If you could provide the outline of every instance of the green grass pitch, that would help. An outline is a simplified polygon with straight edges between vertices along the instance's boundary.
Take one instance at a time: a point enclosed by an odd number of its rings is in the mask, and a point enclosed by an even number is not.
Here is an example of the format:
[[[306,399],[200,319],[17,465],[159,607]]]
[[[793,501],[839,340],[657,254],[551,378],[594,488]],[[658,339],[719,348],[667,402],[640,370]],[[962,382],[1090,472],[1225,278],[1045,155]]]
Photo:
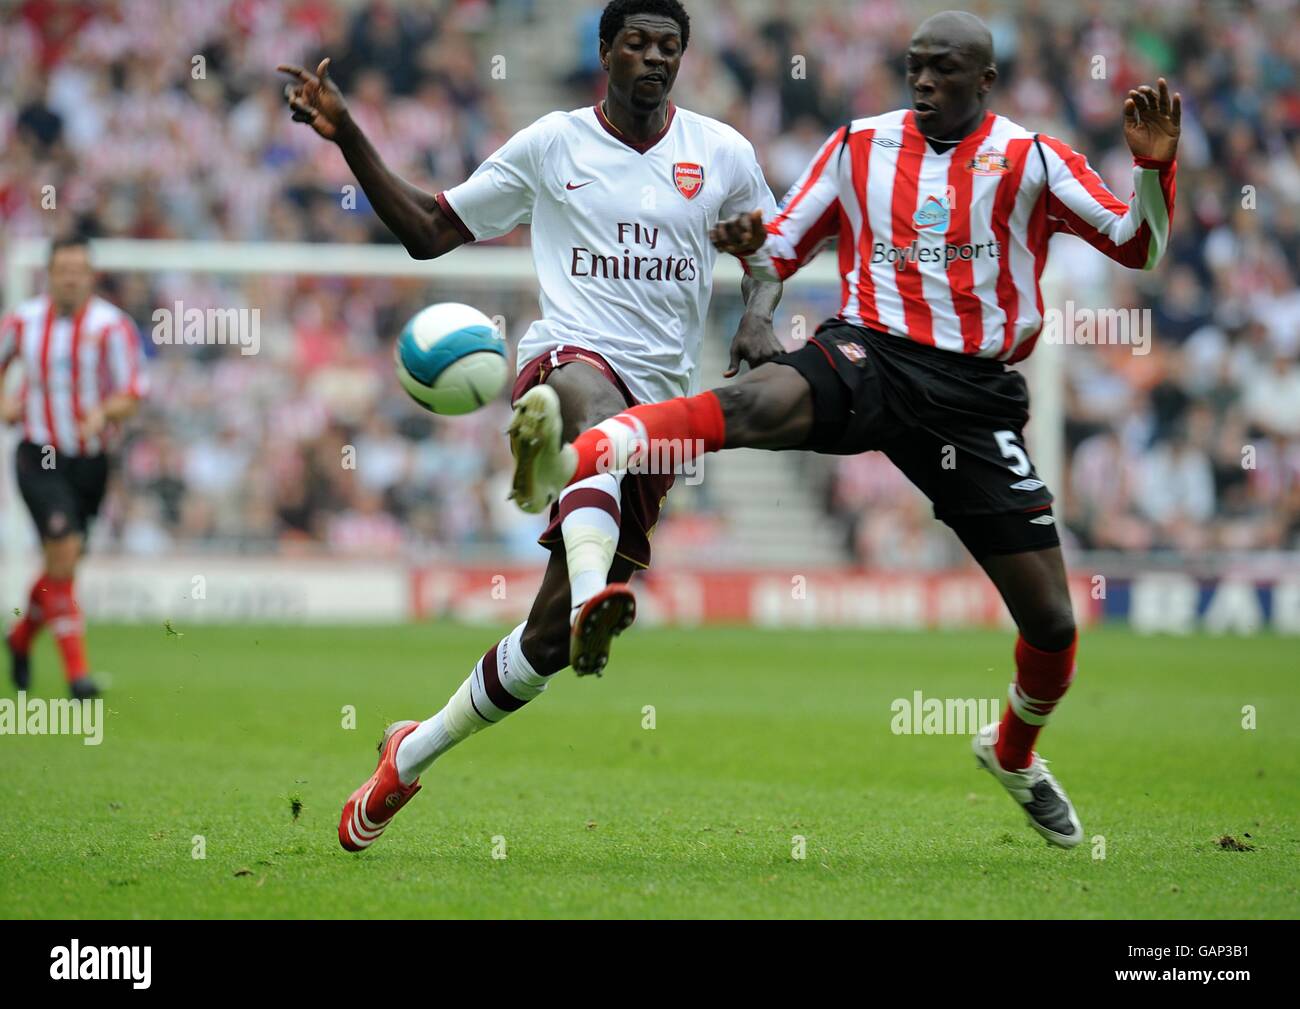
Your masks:
[[[540,700],[450,752],[425,775],[421,792],[376,845],[361,855],[345,854],[335,840],[340,803],[373,769],[377,737],[388,720],[425,717],[441,705],[499,630],[438,624],[377,629],[193,627],[93,627],[88,640],[94,665],[114,673],[102,746],[71,737],[0,735],[0,917],[791,917],[1295,917],[1300,904],[1300,648],[1284,638],[1142,638],[1109,629],[1084,636],[1076,683],[1041,746],[1081,813],[1087,841],[1071,852],[1047,848],[956,735],[895,735],[890,730],[894,698],[1001,696],[1010,678],[1009,633],[780,632],[749,629],[635,630],[621,640],[603,680],[562,673]],[[35,652],[35,694],[63,695],[58,663],[47,636]],[[1254,705],[1256,728],[1242,728],[1245,705]],[[347,704],[356,707],[356,729],[343,728]],[[1225,834],[1251,850],[1221,847]],[[200,834],[206,858],[192,857]]]

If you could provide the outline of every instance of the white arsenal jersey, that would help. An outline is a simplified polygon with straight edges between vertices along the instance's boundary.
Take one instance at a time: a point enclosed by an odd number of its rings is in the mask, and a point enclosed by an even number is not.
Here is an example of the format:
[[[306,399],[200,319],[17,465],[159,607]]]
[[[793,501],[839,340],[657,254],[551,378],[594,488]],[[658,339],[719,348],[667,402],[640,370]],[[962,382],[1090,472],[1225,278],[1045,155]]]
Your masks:
[[[541,319],[531,325],[518,348],[518,365],[559,346],[574,346],[594,351],[607,359],[640,402],[654,402],[698,391],[700,350],[716,255],[707,232],[720,219],[760,208],[769,220],[776,207],[749,142],[728,125],[670,105],[664,130],[644,144],[625,140],[597,107],[548,114],[512,137],[464,182],[437,197],[467,242],[498,237],[522,223],[531,223],[533,255],[540,287]]]
[[[25,301],[0,321],[0,385],[7,367],[16,360],[22,367],[23,439],[38,445],[52,445],[63,455],[93,455],[105,450],[103,433],[86,438],[81,432],[82,420],[109,396],[121,392],[140,398],[147,392],[139,334],[130,316],[103,298],[92,296],[74,317],[59,316],[48,297],[42,296]]]

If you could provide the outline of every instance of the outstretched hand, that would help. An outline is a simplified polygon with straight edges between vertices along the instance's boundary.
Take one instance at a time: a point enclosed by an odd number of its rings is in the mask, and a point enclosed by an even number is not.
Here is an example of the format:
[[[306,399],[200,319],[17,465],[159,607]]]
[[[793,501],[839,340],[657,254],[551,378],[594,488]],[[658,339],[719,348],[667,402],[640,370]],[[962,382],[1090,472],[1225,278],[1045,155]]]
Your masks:
[[[1158,81],[1158,92],[1147,84],[1130,91],[1124,103],[1124,135],[1133,156],[1162,161],[1171,161],[1175,158],[1181,125],[1181,99],[1177,92],[1171,98],[1166,80],[1161,77]]]
[[[764,244],[767,234],[763,224],[762,211],[756,210],[749,213],[739,215],[726,221],[720,221],[709,231],[709,238],[718,251],[739,256],[754,254]]]
[[[321,136],[329,140],[335,140],[348,116],[347,105],[340,90],[328,75],[330,58],[326,57],[319,64],[314,74],[296,65],[281,64],[276,69],[293,77],[297,81],[285,84],[285,98],[293,114],[293,121],[308,123]]]
[[[741,319],[731,344],[728,367],[723,378],[730,378],[738,374],[742,362],[747,364],[753,369],[783,353],[785,349],[775,335],[772,320],[746,312]]]

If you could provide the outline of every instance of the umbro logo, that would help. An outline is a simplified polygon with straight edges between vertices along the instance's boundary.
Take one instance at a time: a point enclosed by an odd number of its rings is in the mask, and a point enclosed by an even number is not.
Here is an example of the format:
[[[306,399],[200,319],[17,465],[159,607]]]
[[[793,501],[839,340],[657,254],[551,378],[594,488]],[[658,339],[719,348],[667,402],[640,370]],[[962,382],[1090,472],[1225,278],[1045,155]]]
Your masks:
[[[1042,515],[1029,520],[1030,524],[1043,525],[1051,525],[1055,524],[1055,518],[1051,515]]]
[[[872,137],[871,144],[884,148],[891,149],[902,148],[902,143],[891,138],[881,137]]]
[[[1044,482],[1036,478],[1029,478],[1010,485],[1010,489],[1021,491],[1034,491],[1040,489],[1045,486]]]
[[[570,180],[566,185],[566,190],[575,190],[591,184],[597,180],[590,180],[576,185]]]

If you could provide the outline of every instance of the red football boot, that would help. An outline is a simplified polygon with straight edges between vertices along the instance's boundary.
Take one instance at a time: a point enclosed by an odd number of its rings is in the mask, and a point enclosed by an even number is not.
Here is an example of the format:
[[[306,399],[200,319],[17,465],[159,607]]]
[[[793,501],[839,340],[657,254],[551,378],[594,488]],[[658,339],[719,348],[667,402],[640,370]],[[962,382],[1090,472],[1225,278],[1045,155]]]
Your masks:
[[[399,743],[421,723],[414,721],[399,721],[388,726],[379,744],[379,762],[374,774],[344,803],[338,830],[339,841],[344,849],[354,852],[362,851],[378,839],[394,816],[421,788],[417,780],[409,785],[402,785],[398,773],[395,758]]]
[[[582,604],[573,622],[571,632],[570,664],[578,675],[600,674],[608,661],[612,638],[618,635],[631,626],[635,618],[636,608],[635,598],[627,583],[612,583]]]

